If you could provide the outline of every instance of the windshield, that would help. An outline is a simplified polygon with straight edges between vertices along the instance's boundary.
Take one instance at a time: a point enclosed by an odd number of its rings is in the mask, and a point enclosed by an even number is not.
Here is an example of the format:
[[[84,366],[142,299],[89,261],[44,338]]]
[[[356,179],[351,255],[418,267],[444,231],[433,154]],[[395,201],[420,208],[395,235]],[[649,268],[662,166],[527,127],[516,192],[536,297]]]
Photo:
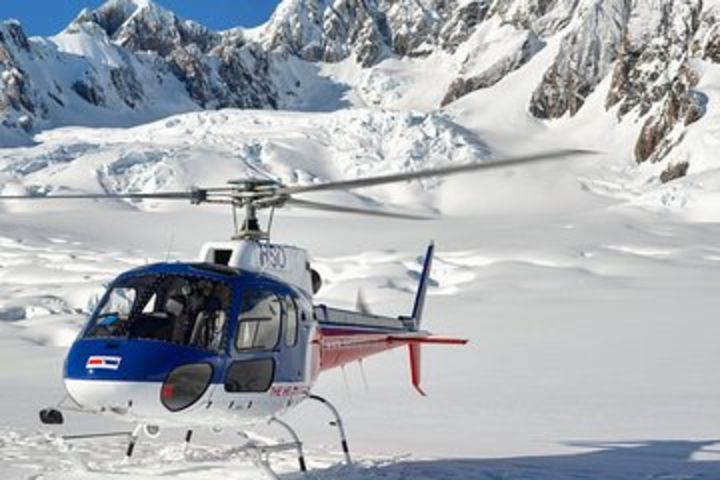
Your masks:
[[[114,284],[98,308],[85,334],[85,338],[137,338],[163,341],[217,351],[222,349],[231,296],[230,288],[223,283],[200,277],[158,275],[137,276]]]

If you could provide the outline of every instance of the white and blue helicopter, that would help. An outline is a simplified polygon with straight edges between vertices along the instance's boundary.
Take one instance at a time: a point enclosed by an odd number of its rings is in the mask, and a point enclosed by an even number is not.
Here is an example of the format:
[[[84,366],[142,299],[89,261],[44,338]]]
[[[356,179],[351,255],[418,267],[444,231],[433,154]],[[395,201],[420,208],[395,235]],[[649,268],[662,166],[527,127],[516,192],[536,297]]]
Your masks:
[[[420,347],[424,344],[465,345],[466,339],[436,337],[420,328],[433,255],[433,244],[428,248],[411,314],[396,318],[372,315],[362,301],[357,312],[312,303],[323,282],[303,249],[273,243],[259,225],[258,210],[288,206],[407,219],[422,219],[426,217],[328,204],[294,198],[299,194],[322,191],[355,189],[424,178],[495,169],[586,154],[581,150],[563,150],[495,161],[440,168],[370,178],[287,187],[273,180],[240,180],[219,188],[194,188],[188,191],[116,194],[66,194],[43,196],[0,195],[0,200],[131,199],[189,200],[193,204],[218,203],[244,210],[245,219],[231,241],[205,243],[197,261],[152,264],[120,274],[111,284],[68,352],[64,368],[64,383],[67,395],[60,403],[39,413],[44,424],[63,424],[63,410],[109,416],[136,426],[129,432],[63,436],[65,442],[119,434],[129,437],[125,458],[129,459],[141,434],[155,438],[163,426],[185,429],[185,445],[190,443],[194,429],[237,429],[244,433],[256,425],[271,422],[283,428],[294,441],[269,445],[249,440],[245,448],[257,465],[273,477],[268,455],[277,451],[292,449],[297,452],[300,471],[306,470],[302,444],[295,430],[280,417],[305,400],[319,401],[332,412],[347,463],[351,461],[342,421],[333,404],[311,392],[320,373],[396,347],[408,346],[412,385],[421,393]]]

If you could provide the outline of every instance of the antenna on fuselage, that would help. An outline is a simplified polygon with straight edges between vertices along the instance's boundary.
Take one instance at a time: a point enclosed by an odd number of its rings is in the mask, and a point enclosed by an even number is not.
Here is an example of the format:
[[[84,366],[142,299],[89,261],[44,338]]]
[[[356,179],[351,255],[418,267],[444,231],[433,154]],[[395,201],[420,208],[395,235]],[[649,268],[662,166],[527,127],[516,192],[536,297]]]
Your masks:
[[[174,232],[175,231],[171,232],[169,237],[166,255],[165,262],[169,262],[170,257],[173,246],[174,240]]]

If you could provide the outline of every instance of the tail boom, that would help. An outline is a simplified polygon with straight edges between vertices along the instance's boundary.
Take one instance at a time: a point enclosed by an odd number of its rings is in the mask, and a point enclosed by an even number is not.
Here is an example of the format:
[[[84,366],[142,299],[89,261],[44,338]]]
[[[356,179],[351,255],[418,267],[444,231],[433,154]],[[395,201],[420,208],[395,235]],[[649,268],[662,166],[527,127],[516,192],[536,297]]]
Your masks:
[[[320,371],[332,369],[401,346],[408,346],[412,385],[420,394],[425,395],[420,386],[421,380],[421,344],[463,345],[467,343],[467,339],[451,338],[434,336],[420,329],[427,288],[429,284],[434,245],[430,244],[425,257],[411,316],[394,318],[371,315],[366,312],[354,312],[332,308],[322,305],[315,307],[315,315],[321,327],[319,340],[321,348],[320,363]]]

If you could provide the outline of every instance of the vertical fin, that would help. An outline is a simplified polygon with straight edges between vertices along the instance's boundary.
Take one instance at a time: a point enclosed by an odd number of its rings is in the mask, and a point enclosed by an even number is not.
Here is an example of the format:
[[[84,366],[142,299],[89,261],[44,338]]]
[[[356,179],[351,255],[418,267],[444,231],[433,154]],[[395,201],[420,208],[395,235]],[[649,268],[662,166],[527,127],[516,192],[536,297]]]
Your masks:
[[[435,244],[431,242],[427,250],[422,271],[410,321],[410,326],[413,331],[418,331],[420,328],[424,307],[428,283],[429,283]],[[421,388],[421,345],[412,343],[408,345],[412,385],[421,395],[426,396],[425,392]]]
[[[434,250],[434,244],[432,241],[428,247],[425,257],[423,267],[421,274],[411,317],[414,326],[414,330],[418,330],[420,326],[425,302],[427,287],[429,282]]]

